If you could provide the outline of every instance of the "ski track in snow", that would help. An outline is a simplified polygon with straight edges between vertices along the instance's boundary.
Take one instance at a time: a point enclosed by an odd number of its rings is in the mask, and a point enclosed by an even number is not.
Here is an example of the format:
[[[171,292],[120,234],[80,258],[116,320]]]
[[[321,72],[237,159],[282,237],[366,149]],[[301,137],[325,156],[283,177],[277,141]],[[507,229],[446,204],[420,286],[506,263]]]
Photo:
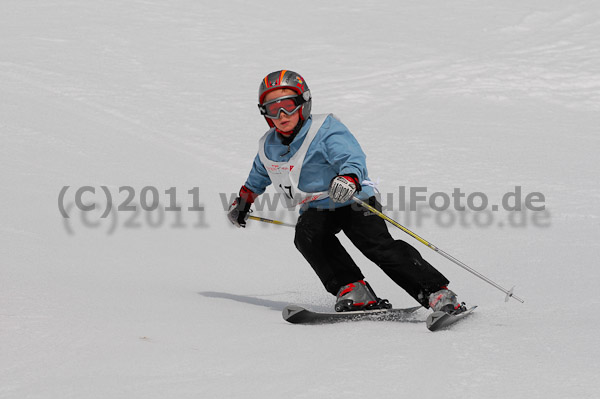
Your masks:
[[[50,3],[7,1],[0,12],[0,153],[2,212],[0,260],[0,398],[198,398],[326,398],[334,396],[504,398],[596,398],[595,375],[600,368],[596,320],[598,269],[600,111],[600,6],[594,1],[419,2],[366,4],[361,2],[263,2],[69,1],[59,0]],[[228,199],[244,183],[265,126],[255,107],[258,82],[268,72],[283,68],[299,71],[313,91],[315,113],[334,112],[350,127],[367,154],[371,179],[379,179],[382,193],[398,193],[398,186],[428,188],[428,192],[485,192],[493,202],[516,186],[545,194],[550,226],[509,227],[507,213],[495,214],[495,223],[486,227],[435,224],[435,214],[407,226],[508,289],[513,285],[525,304],[503,302],[503,294],[397,231],[392,235],[409,241],[450,279],[461,300],[480,306],[473,316],[448,331],[429,333],[424,326],[427,310],[418,312],[423,323],[364,322],[326,326],[288,326],[279,315],[285,304],[295,303],[318,310],[332,309],[333,301],[293,245],[293,229],[253,224],[241,231],[227,225],[220,192]],[[191,212],[154,214],[118,212],[100,220],[101,206],[85,220],[74,210],[72,191],[66,206],[75,213],[66,221],[56,209],[61,187],[96,186],[97,193],[84,198],[102,203],[101,185],[118,194],[119,186],[134,186],[137,197],[144,186],[157,186],[163,206],[169,205],[164,190],[174,186],[183,207],[192,206],[187,191],[197,186],[204,216]],[[399,307],[414,305],[412,300],[342,237],[377,292]],[[294,223],[296,214],[279,210],[257,214]],[[404,214],[391,210],[389,214],[403,222]],[[292,25],[281,21],[300,15]]]

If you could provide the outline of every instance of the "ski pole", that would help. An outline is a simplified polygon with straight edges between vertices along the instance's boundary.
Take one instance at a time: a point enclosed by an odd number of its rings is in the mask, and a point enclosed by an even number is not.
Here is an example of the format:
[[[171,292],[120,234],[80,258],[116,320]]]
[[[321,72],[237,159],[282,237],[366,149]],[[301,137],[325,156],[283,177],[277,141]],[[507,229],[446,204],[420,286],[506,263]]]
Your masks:
[[[295,227],[295,225],[279,221],[261,217],[255,216],[250,216],[247,218],[254,220],[266,223],[268,223],[289,227]]]
[[[384,214],[355,196],[353,196],[352,200],[376,215],[387,221],[393,225],[411,236],[420,242],[449,260],[488,283],[506,294],[505,301],[507,302],[511,297],[524,304],[524,300],[513,294],[514,287],[509,290],[507,290],[462,262],[421,237]]]

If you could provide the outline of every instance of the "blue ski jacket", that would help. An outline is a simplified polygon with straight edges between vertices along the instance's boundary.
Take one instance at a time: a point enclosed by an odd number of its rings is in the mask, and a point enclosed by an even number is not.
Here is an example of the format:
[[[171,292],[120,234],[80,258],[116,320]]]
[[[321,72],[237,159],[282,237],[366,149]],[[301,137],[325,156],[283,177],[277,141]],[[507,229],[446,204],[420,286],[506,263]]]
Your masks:
[[[309,148],[303,163],[297,188],[305,192],[316,192],[327,191],[331,180],[338,175],[356,174],[360,182],[369,179],[366,164],[366,157],[357,140],[343,123],[329,115],[319,130]],[[286,162],[298,151],[304,140],[312,122],[312,118],[309,118],[289,146],[283,144],[273,127],[265,141],[265,155],[271,160],[279,162]],[[271,183],[267,170],[257,154],[245,185],[256,194],[261,195]],[[320,200],[309,202],[307,207],[318,208],[328,208],[346,206],[354,202],[335,203],[328,198]],[[365,200],[374,195],[373,187],[364,185],[357,195],[360,199]]]

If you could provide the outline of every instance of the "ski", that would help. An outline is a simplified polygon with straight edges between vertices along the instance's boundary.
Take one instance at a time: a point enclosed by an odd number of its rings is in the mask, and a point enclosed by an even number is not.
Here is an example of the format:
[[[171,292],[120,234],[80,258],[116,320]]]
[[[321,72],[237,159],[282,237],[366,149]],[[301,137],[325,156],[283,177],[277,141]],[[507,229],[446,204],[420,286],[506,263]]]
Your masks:
[[[446,328],[464,318],[470,315],[478,306],[474,306],[460,313],[456,314],[452,314],[441,311],[437,311],[432,313],[427,317],[426,324],[427,328],[431,331],[437,331]]]
[[[312,311],[297,305],[288,305],[283,309],[282,316],[288,322],[294,324],[327,324],[341,322],[364,320],[387,321],[418,321],[413,318],[415,312],[422,307],[420,306],[405,308],[380,309],[370,310],[355,311],[343,312],[318,312]]]

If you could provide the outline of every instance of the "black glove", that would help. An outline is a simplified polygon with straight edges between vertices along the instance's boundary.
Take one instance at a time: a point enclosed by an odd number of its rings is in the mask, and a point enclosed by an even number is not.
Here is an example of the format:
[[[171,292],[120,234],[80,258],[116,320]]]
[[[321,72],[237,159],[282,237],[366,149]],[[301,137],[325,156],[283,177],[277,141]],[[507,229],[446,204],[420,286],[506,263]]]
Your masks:
[[[249,217],[250,209],[252,204],[243,200],[238,196],[230,206],[228,212],[228,219],[237,227],[246,227],[246,221]]]

